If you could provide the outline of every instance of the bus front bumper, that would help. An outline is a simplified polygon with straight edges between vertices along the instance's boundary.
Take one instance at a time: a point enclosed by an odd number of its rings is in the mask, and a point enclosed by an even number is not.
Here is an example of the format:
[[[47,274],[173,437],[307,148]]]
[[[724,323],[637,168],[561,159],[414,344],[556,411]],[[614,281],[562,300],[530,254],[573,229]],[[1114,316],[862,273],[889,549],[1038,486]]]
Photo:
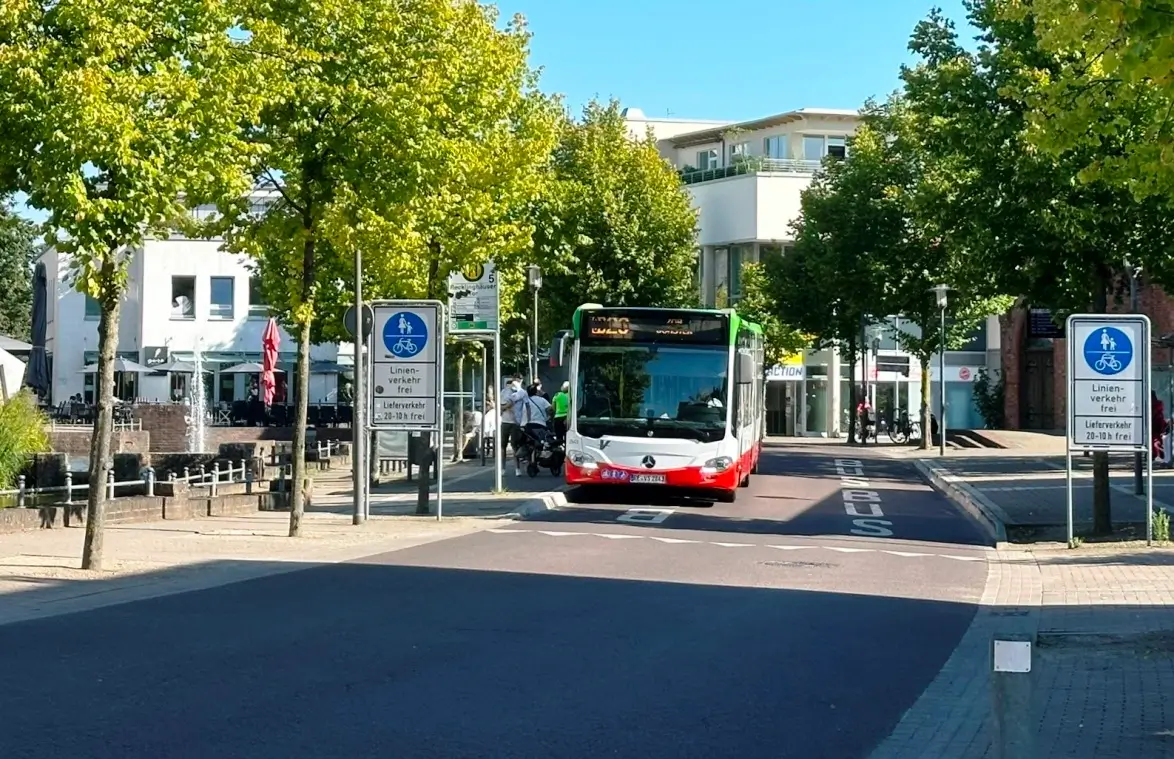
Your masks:
[[[616,486],[635,485],[651,485],[664,487],[709,490],[733,490],[738,486],[740,478],[738,467],[734,465],[723,471],[715,472],[700,466],[665,470],[650,470],[638,467],[626,467],[603,463],[590,467],[579,467],[567,460],[565,464],[566,482],[571,485],[612,485]]]

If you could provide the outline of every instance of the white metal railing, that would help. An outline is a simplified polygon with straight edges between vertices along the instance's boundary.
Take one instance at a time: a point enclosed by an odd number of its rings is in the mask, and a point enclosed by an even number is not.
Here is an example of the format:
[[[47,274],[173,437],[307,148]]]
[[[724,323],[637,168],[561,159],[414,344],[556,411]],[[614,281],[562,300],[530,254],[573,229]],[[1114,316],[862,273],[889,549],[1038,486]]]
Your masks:
[[[219,461],[214,461],[210,470],[201,464],[195,472],[185,467],[181,478],[174,472],[170,473],[167,482],[172,484],[184,482],[193,487],[210,487],[210,496],[217,496],[218,485],[253,482],[253,473],[246,460],[242,459],[236,465],[229,463],[228,467],[222,469]],[[89,483],[74,485],[72,472],[66,472],[64,486],[37,488],[27,488],[25,475],[19,475],[17,489],[0,490],[0,497],[16,496],[18,508],[25,506],[28,498],[44,494],[65,493],[65,499],[61,503],[72,503],[75,492],[89,492]],[[115,500],[118,488],[146,485],[146,496],[154,498],[156,481],[154,467],[147,467],[142,470],[143,477],[137,480],[115,481],[114,471],[107,471],[106,500]]]
[[[767,158],[754,156],[736,160],[726,167],[702,169],[696,169],[681,172],[682,181],[687,184],[711,181],[732,176],[761,173],[814,174],[821,167],[821,162],[812,160]]]
[[[316,441],[315,448],[319,460],[335,455],[341,450],[342,441],[334,440]],[[271,452],[271,465],[276,466],[278,462],[279,450],[281,454],[288,453],[292,443],[279,446],[275,445]]]
[[[93,422],[72,422],[54,419],[50,421],[50,431],[92,431],[94,427]],[[113,431],[142,431],[142,419],[132,419],[125,421],[113,421]]]

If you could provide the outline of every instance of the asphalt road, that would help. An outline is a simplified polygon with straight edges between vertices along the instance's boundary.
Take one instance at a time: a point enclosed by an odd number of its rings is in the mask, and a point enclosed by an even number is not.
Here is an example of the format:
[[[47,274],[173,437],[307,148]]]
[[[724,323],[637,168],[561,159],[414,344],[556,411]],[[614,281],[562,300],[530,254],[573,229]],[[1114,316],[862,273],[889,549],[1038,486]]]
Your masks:
[[[846,759],[868,756],[938,671],[969,624],[986,575],[978,529],[925,486],[908,463],[866,457],[845,486],[834,460],[861,455],[809,448],[773,450],[737,503],[708,506],[629,493],[579,494],[583,502],[536,520],[366,559],[176,596],[0,627],[0,757],[171,759],[326,757],[537,758],[653,757]],[[875,495],[852,506],[861,517],[847,514],[844,491]],[[864,531],[853,520],[875,519]]]

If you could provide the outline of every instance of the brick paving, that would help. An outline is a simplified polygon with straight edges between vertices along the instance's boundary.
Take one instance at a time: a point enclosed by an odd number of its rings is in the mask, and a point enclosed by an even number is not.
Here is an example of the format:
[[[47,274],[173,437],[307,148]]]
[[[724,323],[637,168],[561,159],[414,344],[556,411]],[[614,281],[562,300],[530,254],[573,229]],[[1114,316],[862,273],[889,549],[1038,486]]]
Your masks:
[[[870,759],[984,759],[995,755],[990,745],[988,718],[991,710],[989,644],[996,632],[1038,633],[1033,665],[1035,714],[1039,727],[1037,748],[1040,759],[1139,759],[1174,756],[1174,605],[1174,552],[1164,549],[1117,550],[1084,548],[1076,550],[998,550],[990,559],[988,581],[978,612],[969,630],[941,672]]]

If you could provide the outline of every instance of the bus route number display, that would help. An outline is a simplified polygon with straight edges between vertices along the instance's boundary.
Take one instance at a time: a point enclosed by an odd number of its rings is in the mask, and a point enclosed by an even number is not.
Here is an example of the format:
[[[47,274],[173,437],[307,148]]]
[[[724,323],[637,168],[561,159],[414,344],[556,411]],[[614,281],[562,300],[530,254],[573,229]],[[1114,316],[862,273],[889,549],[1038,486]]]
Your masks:
[[[728,329],[722,317],[699,317],[694,315],[656,314],[614,314],[588,314],[586,336],[590,341],[628,341],[721,344],[729,341]]]

